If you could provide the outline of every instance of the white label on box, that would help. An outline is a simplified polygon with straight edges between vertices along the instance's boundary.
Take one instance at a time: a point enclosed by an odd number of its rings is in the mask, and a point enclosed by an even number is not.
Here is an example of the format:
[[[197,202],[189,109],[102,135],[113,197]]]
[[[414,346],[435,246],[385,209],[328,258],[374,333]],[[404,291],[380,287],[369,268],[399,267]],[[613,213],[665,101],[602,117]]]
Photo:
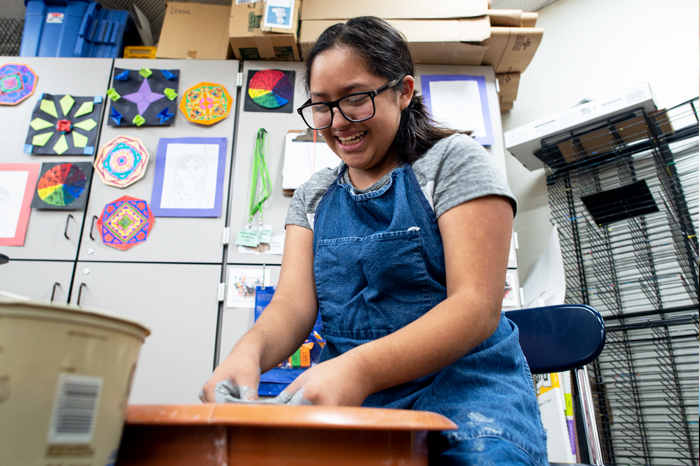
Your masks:
[[[290,29],[292,28],[292,22],[293,14],[292,9],[294,4],[294,0],[267,0],[265,10],[263,25],[264,27]]]
[[[46,21],[48,23],[62,24],[64,21],[64,14],[62,13],[48,13]]]
[[[260,0],[235,0],[235,4],[245,4],[254,3]]]

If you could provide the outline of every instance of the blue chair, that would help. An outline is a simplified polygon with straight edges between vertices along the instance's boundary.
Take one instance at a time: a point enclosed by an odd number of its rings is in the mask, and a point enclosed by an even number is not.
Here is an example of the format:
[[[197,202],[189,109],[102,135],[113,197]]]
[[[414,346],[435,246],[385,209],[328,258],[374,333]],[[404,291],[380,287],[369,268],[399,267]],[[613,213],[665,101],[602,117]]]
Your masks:
[[[577,390],[585,437],[579,436],[579,445],[582,450],[588,452],[590,462],[595,465],[603,465],[603,461],[594,408],[586,365],[597,358],[603,349],[606,335],[604,321],[596,310],[586,305],[557,305],[551,306],[510,311],[505,314],[518,326],[520,333],[519,340],[521,347],[533,374],[542,374],[567,371],[574,369],[576,377],[572,384]]]

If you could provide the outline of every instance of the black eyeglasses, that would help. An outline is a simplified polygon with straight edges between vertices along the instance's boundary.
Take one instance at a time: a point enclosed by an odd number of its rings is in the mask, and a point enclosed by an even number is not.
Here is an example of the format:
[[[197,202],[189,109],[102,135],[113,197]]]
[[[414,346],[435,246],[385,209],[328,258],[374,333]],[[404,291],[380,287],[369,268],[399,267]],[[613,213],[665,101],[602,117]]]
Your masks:
[[[395,87],[402,79],[395,79],[373,91],[354,93],[332,102],[318,102],[312,103],[310,99],[297,110],[309,128],[319,130],[327,128],[332,125],[334,112],[332,108],[338,108],[341,113],[348,121],[355,122],[365,121],[371,118],[375,115],[375,107],[374,98],[382,92],[388,89]]]

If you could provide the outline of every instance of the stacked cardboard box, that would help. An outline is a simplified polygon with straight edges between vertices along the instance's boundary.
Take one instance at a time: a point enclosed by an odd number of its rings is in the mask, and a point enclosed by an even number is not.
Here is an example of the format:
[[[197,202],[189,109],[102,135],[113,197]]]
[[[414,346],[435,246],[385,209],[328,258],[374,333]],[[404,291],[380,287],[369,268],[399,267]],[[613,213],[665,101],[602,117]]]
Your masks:
[[[492,39],[501,41],[506,34],[504,29],[508,28],[507,35],[515,35],[515,40],[509,42],[513,48],[527,48],[533,46],[532,55],[525,56],[527,63],[511,63],[512,59],[524,58],[515,54],[512,58],[504,56],[496,66],[492,64],[496,70],[496,75],[499,85],[499,103],[502,114],[511,110],[516,99],[521,74],[530,62],[541,40],[543,30],[535,28],[538,14],[531,12],[523,12],[519,10],[488,10],[492,28]],[[539,31],[536,44],[531,43],[532,31]],[[511,67],[505,73],[503,65]],[[494,61],[491,56],[487,56],[487,60]]]
[[[267,7],[266,2],[245,3],[237,4],[234,0],[230,9],[229,36],[230,44],[237,60],[278,60],[297,61],[301,60],[297,42],[299,27],[299,8],[302,0],[289,0],[289,21],[285,25],[290,27],[266,27],[265,24]],[[270,11],[278,8],[270,5]]]
[[[511,109],[516,98],[520,75],[530,63],[542,39],[543,29],[534,28],[538,14],[523,12],[519,10],[490,10],[488,0],[437,0],[428,4],[422,0],[388,0],[380,3],[375,0],[356,0],[349,2],[342,0],[303,0],[301,11],[301,23],[299,37],[301,55],[312,46],[321,32],[331,25],[358,16],[371,15],[383,18],[404,34],[408,41],[415,62],[423,64],[474,65],[489,65],[493,67],[499,80],[500,92],[499,96],[502,113]]]
[[[404,34],[410,45],[415,62],[420,64],[489,65],[494,68],[499,82],[499,101],[502,113],[512,109],[516,99],[520,75],[530,63],[542,39],[543,30],[535,27],[538,14],[512,10],[489,10],[489,0],[438,0],[428,3],[423,0],[352,0],[287,0],[289,5],[285,27],[273,27],[276,23],[270,20],[265,27],[266,13],[280,8],[280,1],[268,5],[265,1],[237,4],[232,0],[232,7],[179,2],[167,2],[165,19],[157,54],[157,58],[176,58],[221,59],[230,58],[232,54],[238,59],[246,60],[255,59],[299,61],[324,30],[331,25],[358,16],[370,15],[384,18]],[[189,31],[206,28],[208,34],[192,35]]]
[[[167,2],[164,20],[156,53],[156,58],[197,59],[226,59],[231,57],[228,35],[228,12],[230,7],[225,6],[183,2]],[[207,33],[200,33],[203,29]]]

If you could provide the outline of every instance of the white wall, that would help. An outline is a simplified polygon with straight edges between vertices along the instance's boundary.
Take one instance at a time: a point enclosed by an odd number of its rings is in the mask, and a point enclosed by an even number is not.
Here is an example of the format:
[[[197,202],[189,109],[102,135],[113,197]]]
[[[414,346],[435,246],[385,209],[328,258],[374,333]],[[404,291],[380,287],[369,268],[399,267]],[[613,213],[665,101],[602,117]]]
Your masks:
[[[503,117],[503,130],[507,131],[529,122],[570,108],[583,99],[595,100],[644,82],[649,82],[658,108],[670,107],[698,96],[699,82],[699,0],[561,0],[540,10],[537,26],[544,28],[543,40],[530,65],[522,75],[517,98],[512,111]],[[519,214],[515,221],[515,230],[519,235],[518,258],[521,284],[526,279],[532,266],[544,249],[551,229],[550,216],[544,170],[529,172],[513,156],[506,156],[506,164],[510,186],[519,201]]]

